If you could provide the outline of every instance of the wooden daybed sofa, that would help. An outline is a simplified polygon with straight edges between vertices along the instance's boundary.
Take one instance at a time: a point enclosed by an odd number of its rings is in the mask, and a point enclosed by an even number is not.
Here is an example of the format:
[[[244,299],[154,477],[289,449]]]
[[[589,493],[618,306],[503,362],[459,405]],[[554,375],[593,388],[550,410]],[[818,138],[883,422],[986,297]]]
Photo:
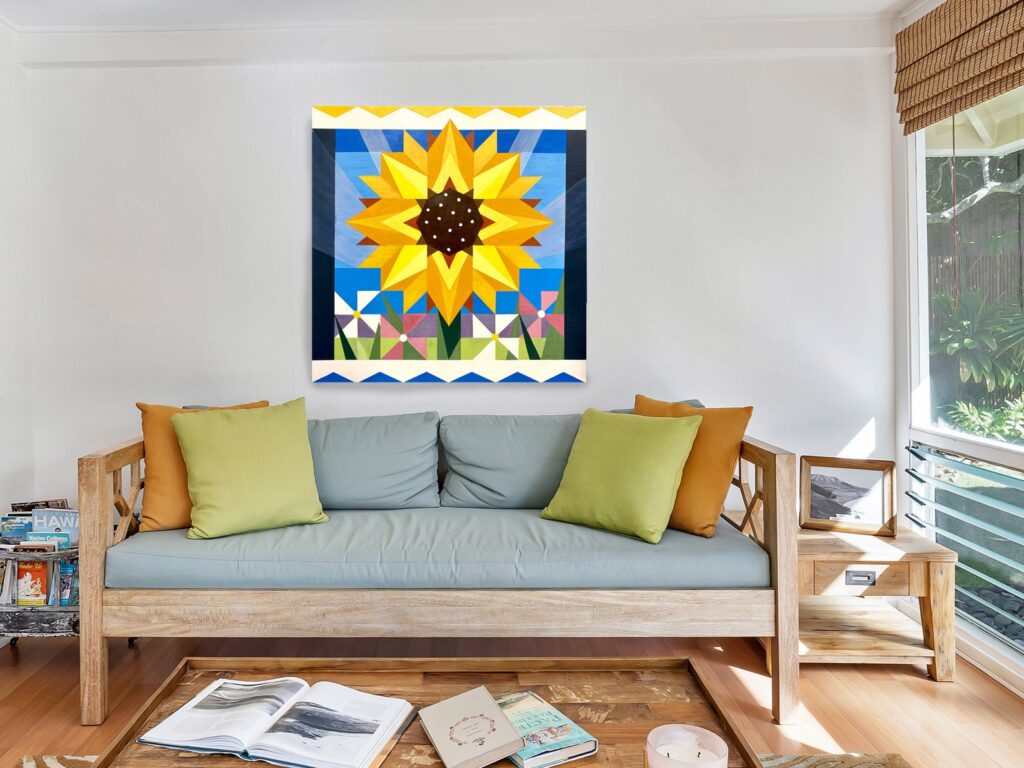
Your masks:
[[[138,583],[125,575],[122,558],[120,582],[147,584],[146,588],[110,586],[109,555],[153,535],[138,532],[133,509],[143,483],[144,444],[141,437],[79,459],[81,603],[81,723],[98,725],[106,718],[108,703],[108,639],[139,637],[584,637],[748,637],[766,639],[772,680],[772,713],[778,723],[790,722],[798,703],[796,472],[794,454],[753,439],[743,441],[736,483],[743,491],[751,540],[724,524],[711,540],[676,532],[679,546],[710,546],[705,542],[755,542],[764,568],[763,587],[718,589],[713,582],[698,588],[559,588],[555,589],[459,588],[282,588],[264,583],[257,589],[211,588],[163,588],[144,559],[133,560]],[[656,547],[639,542],[645,553],[669,554],[664,542]],[[743,481],[754,470],[753,488]],[[626,539],[598,532],[608,541]],[[530,526],[539,515],[528,516]]]

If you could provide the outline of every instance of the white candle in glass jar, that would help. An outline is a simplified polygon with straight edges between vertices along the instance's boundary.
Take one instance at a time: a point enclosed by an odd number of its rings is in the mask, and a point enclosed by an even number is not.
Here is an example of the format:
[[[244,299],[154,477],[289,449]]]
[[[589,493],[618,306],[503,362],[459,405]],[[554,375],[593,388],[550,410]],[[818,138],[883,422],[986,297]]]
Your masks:
[[[728,749],[726,744],[721,738],[707,730],[693,726],[681,725],[667,725],[656,728],[649,734],[645,753],[647,768],[684,768],[688,766],[711,766],[715,768],[726,768],[728,759]]]

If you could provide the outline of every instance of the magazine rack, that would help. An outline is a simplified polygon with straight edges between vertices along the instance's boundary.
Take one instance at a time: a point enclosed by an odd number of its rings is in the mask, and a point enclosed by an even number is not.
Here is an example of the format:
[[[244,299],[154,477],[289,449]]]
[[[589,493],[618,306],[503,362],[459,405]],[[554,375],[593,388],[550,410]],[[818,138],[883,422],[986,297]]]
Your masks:
[[[79,632],[79,604],[67,606],[36,606],[0,605],[0,637],[11,637],[11,644],[15,645],[19,637],[42,637],[77,636]],[[73,547],[68,549],[45,553],[25,552],[0,552],[0,559],[8,561],[7,567],[17,567],[16,562],[35,561],[57,561],[78,560],[78,547]]]

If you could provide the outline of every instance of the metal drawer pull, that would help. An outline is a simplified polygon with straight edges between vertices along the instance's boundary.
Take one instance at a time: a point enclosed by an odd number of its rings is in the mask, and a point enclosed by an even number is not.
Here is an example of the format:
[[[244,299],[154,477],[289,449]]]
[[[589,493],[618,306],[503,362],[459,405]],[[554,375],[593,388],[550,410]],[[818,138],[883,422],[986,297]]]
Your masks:
[[[851,570],[845,571],[845,584],[857,586],[876,586],[877,573],[872,570],[861,571]]]

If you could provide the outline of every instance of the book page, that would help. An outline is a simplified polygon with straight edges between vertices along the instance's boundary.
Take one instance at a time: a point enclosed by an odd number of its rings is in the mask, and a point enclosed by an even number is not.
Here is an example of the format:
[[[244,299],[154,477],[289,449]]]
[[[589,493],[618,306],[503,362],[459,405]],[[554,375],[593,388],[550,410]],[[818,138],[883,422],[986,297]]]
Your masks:
[[[224,679],[216,681],[176,712],[144,735],[140,741],[165,745],[196,745],[211,739],[230,739],[237,742],[239,752],[270,725],[278,714],[289,707],[309,686],[299,678],[278,678],[265,681],[252,682]]]
[[[285,711],[249,749],[250,757],[263,755],[279,757],[293,754],[298,762],[349,766],[356,768],[367,765],[379,751],[396,726],[396,722],[410,707],[404,700],[363,693],[334,683],[321,682],[314,685]]]

